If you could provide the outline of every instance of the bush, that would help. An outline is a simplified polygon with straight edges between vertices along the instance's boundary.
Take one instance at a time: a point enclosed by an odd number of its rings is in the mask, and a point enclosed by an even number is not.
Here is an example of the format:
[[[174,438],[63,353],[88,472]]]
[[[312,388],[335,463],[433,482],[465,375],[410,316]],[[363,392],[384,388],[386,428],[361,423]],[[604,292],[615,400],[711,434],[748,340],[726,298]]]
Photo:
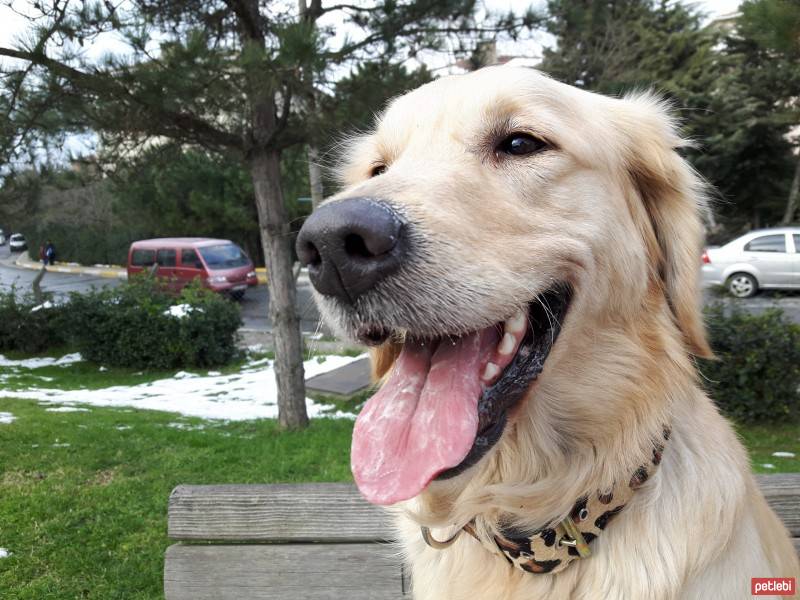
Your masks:
[[[66,342],[63,324],[65,311],[63,306],[54,304],[51,296],[46,295],[42,303],[38,302],[31,293],[20,295],[14,287],[8,292],[0,292],[0,351],[18,351],[26,353],[39,353],[51,348],[62,347]]]
[[[188,287],[178,296],[170,293],[163,282],[146,276],[137,278],[114,289],[96,290],[86,294],[72,294],[70,298],[68,336],[77,349],[87,360],[112,366],[167,369],[172,368],[219,366],[230,362],[236,355],[236,335],[241,322],[238,306],[227,299],[197,285]]]
[[[748,314],[737,307],[728,307],[720,303],[705,309],[711,345],[719,360],[703,361],[700,366],[711,396],[726,415],[741,423],[796,420],[800,417],[800,398],[797,390],[800,385],[800,326],[788,321],[780,309],[771,309],[759,315]]]

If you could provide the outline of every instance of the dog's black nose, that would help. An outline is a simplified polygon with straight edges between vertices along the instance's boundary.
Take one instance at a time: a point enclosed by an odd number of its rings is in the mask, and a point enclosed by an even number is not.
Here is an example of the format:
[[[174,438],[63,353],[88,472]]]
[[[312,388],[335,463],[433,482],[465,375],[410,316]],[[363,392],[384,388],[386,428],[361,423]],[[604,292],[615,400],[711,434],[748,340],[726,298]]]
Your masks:
[[[405,253],[404,220],[387,204],[373,198],[357,197],[333,202],[320,207],[308,218],[299,233],[296,248],[301,263],[307,266],[311,282],[319,292],[350,303],[399,268]]]

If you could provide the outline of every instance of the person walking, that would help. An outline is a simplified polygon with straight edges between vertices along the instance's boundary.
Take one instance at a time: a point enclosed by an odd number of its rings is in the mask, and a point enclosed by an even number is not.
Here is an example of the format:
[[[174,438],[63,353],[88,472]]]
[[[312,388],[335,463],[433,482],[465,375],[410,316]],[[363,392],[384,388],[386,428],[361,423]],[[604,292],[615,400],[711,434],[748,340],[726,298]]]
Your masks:
[[[45,248],[45,264],[53,265],[55,261],[56,250],[54,244],[49,240],[47,240]]]

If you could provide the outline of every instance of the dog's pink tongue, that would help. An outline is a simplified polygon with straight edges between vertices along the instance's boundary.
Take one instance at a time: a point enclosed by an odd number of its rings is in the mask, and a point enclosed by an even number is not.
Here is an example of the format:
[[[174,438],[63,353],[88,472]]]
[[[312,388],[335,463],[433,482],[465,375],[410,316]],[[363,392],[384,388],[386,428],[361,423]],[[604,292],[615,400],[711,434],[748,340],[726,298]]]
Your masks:
[[[491,327],[451,342],[445,338],[432,355],[430,346],[407,340],[387,382],[366,404],[356,422],[352,441],[351,466],[356,482],[363,496],[372,503],[386,505],[409,499],[419,494],[436,475],[459,464],[468,455],[477,434],[478,420],[477,404],[481,391],[480,374],[500,339],[496,328]]]

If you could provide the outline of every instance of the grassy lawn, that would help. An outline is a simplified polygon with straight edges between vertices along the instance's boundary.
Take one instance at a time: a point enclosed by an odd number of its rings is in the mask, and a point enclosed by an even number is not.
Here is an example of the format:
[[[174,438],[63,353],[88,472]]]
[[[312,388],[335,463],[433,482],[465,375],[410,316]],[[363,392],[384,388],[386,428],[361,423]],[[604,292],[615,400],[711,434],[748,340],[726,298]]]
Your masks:
[[[220,424],[163,413],[91,407],[91,412],[51,412],[31,401],[0,399],[0,412],[11,412],[17,419],[9,425],[0,424],[0,546],[12,552],[11,557],[0,559],[0,596],[4,599],[152,599],[162,597],[163,554],[168,544],[166,536],[167,499],[172,488],[179,483],[330,481],[349,480],[349,444],[353,422],[345,420],[316,419],[308,430],[298,433],[277,432],[274,421],[267,420]]]
[[[800,426],[796,424],[771,424],[765,425],[737,426],[737,430],[743,442],[749,451],[754,472],[761,473],[792,472],[800,472]],[[795,457],[776,457],[772,455],[775,451],[793,453]],[[775,468],[766,467],[763,465],[771,465]]]
[[[0,596],[3,600],[90,599],[152,599],[162,597],[163,555],[167,546],[166,517],[168,494],[177,484],[350,481],[349,454],[352,420],[315,419],[305,432],[279,432],[271,419],[225,423],[184,417],[175,414],[119,408],[88,407],[88,412],[53,412],[33,401],[0,397],[0,412],[11,413],[16,419],[11,424],[0,424],[0,546],[13,554],[0,560]],[[755,472],[800,472],[800,430],[796,424],[737,428],[750,450]],[[48,388],[140,383],[138,373],[98,372],[97,368],[79,364],[69,369],[48,366]],[[33,378],[44,375],[42,368],[29,373],[16,370],[17,375]],[[771,456],[775,451],[795,453],[794,459]]]

